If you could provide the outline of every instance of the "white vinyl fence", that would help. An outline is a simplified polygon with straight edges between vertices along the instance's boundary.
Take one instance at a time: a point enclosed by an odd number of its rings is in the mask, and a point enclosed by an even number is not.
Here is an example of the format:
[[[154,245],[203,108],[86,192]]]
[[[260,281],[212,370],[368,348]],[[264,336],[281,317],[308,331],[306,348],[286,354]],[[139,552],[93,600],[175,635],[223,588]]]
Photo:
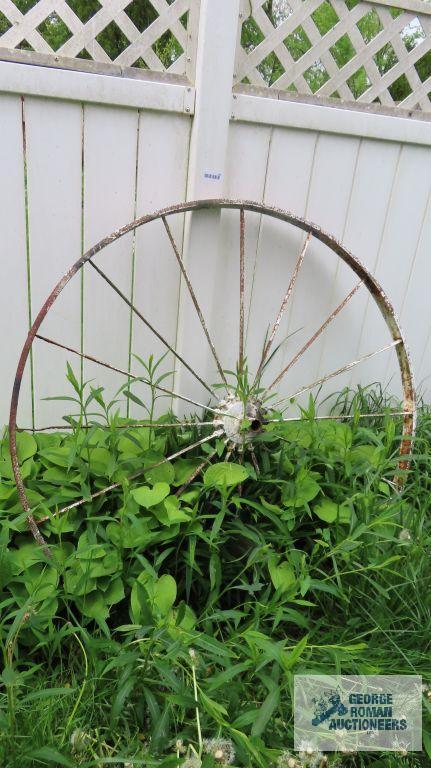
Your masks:
[[[7,421],[13,376],[28,328],[56,281],[86,249],[118,227],[143,214],[188,199],[225,197],[260,201],[286,209],[315,222],[342,241],[376,276],[397,310],[410,350],[417,384],[426,396],[431,372],[430,256],[431,250],[431,84],[420,79],[414,65],[430,50],[431,4],[417,0],[348,3],[330,0],[338,21],[322,36],[311,15],[321,2],[279,2],[279,24],[269,26],[263,0],[173,0],[153,0],[158,17],[143,33],[136,30],[125,12],[125,0],[105,0],[94,17],[85,23],[72,18],[67,2],[39,0],[25,16],[8,0],[0,0],[0,10],[10,26],[0,39],[0,241],[1,317],[0,422]],[[110,246],[96,262],[174,346],[212,379],[211,365],[180,284],[178,268],[161,224],[154,222]],[[163,351],[114,293],[88,268],[70,283],[43,325],[42,333],[129,371],[135,353],[144,358]],[[203,212],[172,225],[223,364],[233,366],[237,345],[238,217],[226,212],[220,216]],[[253,278],[247,334],[249,365],[255,369],[268,325],[273,321],[302,243],[298,233],[250,214],[246,221],[247,270]],[[388,335],[365,291],[359,291],[341,318],[328,328],[323,346],[310,351],[289,379],[293,389],[386,344]],[[293,334],[289,353],[307,338],[353,286],[353,276],[315,242],[304,263],[283,334]],[[65,404],[42,399],[65,392],[65,362],[71,356],[35,341],[32,370],[26,372],[18,421],[21,426],[57,424]],[[340,385],[381,381],[397,392],[394,355],[384,353],[342,377]],[[117,61],[108,62],[96,38],[104,25],[115,21],[130,42]],[[37,30],[47,15],[55,12],[72,33],[55,55]],[[330,47],[346,33],[350,37],[357,61],[345,71],[335,69]],[[183,51],[172,64],[155,60],[154,42],[168,29]],[[295,62],[283,41],[301,25],[314,50]],[[390,42],[397,56],[393,74],[376,71],[373,54]],[[364,41],[357,23],[371,11],[381,18],[380,40]],[[347,91],[350,74],[364,66],[369,80],[368,96]],[[251,18],[259,26],[262,40],[247,50],[241,45],[243,24]],[[268,83],[262,62],[274,51],[283,69],[279,81]],[[313,96],[305,74],[314,62],[329,75]],[[413,93],[400,104],[391,95],[390,85],[404,74]],[[177,378],[186,395],[197,394],[187,377]],[[418,42],[408,50],[403,41],[408,26]],[[85,378],[98,376],[95,365],[85,363]],[[141,56],[152,71],[132,67]],[[394,19],[387,6],[405,8]],[[75,58],[84,47],[92,60]],[[24,39],[34,51],[18,49]],[[112,393],[120,383],[112,373]],[[281,351],[276,370],[288,353]],[[178,20],[188,11],[187,26]]]

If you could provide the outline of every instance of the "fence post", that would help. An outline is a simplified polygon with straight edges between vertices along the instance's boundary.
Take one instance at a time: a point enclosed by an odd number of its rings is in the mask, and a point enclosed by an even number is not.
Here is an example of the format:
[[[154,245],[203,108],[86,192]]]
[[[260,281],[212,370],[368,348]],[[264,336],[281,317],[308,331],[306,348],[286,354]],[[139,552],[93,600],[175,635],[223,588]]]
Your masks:
[[[187,191],[187,199],[223,198],[225,187],[225,171],[230,117],[232,110],[232,88],[238,25],[240,0],[201,0],[196,69],[196,99],[190,146]],[[195,288],[199,304],[211,333],[213,311],[213,292],[218,261],[218,248],[220,225],[220,211],[200,211],[186,216],[183,246],[183,255],[192,284]],[[191,366],[211,382],[215,380],[214,361],[184,283],[181,288],[177,333],[177,345]],[[205,392],[187,370],[179,366],[176,376],[176,389],[189,396],[202,397]]]
[[[196,67],[196,100],[191,139],[187,195],[188,199],[200,197],[222,197],[229,123],[232,107],[232,86],[234,69],[240,0],[201,0],[201,4]]]

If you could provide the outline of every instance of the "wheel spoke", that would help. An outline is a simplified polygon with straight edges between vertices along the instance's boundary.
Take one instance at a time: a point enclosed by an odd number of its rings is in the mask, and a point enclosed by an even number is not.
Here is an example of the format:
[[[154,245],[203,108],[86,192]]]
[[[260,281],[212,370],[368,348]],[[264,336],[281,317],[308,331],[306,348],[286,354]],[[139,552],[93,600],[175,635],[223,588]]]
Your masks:
[[[110,485],[90,495],[85,499],[83,498],[75,502],[60,509],[57,514],[60,514],[69,511],[105,494],[120,487],[127,478],[129,482],[170,461],[213,439],[217,438],[223,434],[223,429],[218,429],[210,435],[190,445],[151,465],[136,472],[119,482]],[[38,520],[38,524],[50,519],[48,515]]]
[[[179,355],[171,345],[167,341],[133,304],[99,267],[90,260],[88,262],[93,268],[110,286],[123,300],[130,308],[133,312],[149,329],[162,343],[189,371],[210,394],[215,397],[215,393],[208,385],[184,359],[181,355]]]
[[[356,360],[352,361],[344,366],[320,378],[312,383],[305,386],[298,390],[291,396],[278,401],[270,406],[273,408],[280,404],[280,403],[297,397],[304,392],[312,389],[317,386],[322,384],[331,379],[351,369],[357,365],[379,354],[396,346],[401,343],[402,339],[398,339],[373,352],[367,354]]]
[[[260,473],[259,464],[258,466],[257,458],[253,447],[252,444],[249,448],[252,461],[256,474],[257,475],[261,474]]]
[[[255,378],[255,382],[258,381],[276,334],[280,325],[284,313],[290,297],[293,291],[298,275],[310,241],[312,236],[312,232],[309,232],[300,253],[285,295],[282,302],[276,319],[267,342],[264,348],[257,372]]]
[[[199,402],[178,393],[172,390],[169,390],[159,385],[154,384],[144,377],[134,375],[130,372],[112,365],[90,355],[43,336],[35,333],[35,337],[45,342],[70,352],[82,358],[113,371],[121,374],[131,379],[148,385],[168,395],[179,399],[183,401],[222,416],[226,416],[225,412]],[[240,418],[233,415],[232,418]]]
[[[375,417],[373,418],[388,416],[394,417],[405,416],[413,416],[413,411],[385,411],[383,412],[373,412],[361,414],[350,414],[328,415],[313,416],[311,420],[339,420],[361,418],[366,418]],[[298,417],[287,417],[289,418],[271,419],[267,420],[266,423],[286,423],[308,421],[308,418]]]
[[[245,279],[245,215],[244,210],[242,207],[240,210],[240,298],[239,321],[239,371],[242,372],[244,365],[244,301]]]
[[[161,428],[189,428],[195,426],[214,426],[214,421],[190,421],[166,423],[154,422],[143,422],[137,421],[126,424],[121,424],[115,425],[114,429],[152,428],[150,429]],[[34,428],[17,427],[17,431],[22,432],[34,432],[36,433],[53,430],[57,431],[74,429],[74,425],[70,424],[64,424],[60,425],[53,425],[45,427]],[[111,425],[95,423],[81,424],[80,429],[85,430],[89,430],[93,428],[102,429],[112,429]]]
[[[220,375],[225,385],[227,386],[227,381],[223,369],[221,365],[211,338],[201,310],[182,258],[180,254],[170,228],[164,215],[161,216],[162,220],[172,246],[175,255],[180,268],[187,285],[190,295],[209,345]]]
[[[364,282],[361,279],[356,285],[337,307],[318,329],[282,371],[266,389],[271,389],[279,383],[284,376],[296,363],[334,319],[345,307]]]

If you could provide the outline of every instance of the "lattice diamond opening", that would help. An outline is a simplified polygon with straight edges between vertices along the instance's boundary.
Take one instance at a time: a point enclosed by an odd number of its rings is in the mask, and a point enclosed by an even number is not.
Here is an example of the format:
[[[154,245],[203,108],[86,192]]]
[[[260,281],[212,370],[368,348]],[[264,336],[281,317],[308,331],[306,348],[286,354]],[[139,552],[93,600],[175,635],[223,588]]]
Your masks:
[[[124,11],[141,33],[146,29],[157,19],[159,15],[151,3],[147,3],[144,5],[141,0],[132,0],[132,2],[126,7]]]
[[[373,59],[381,75],[384,75],[398,63],[398,59],[396,55],[395,51],[391,43],[387,43],[377,52]]]
[[[265,38],[261,30],[253,18],[252,16],[244,21],[241,31],[241,45],[246,52],[248,53],[254,50]]]
[[[34,48],[30,45],[26,39],[24,39],[17,45],[17,49],[22,50],[30,51],[34,51]]]
[[[21,13],[25,14],[35,6],[39,0],[12,0],[14,4],[21,12]]]
[[[357,22],[357,26],[366,44],[368,44],[384,29],[379,16],[374,8],[367,13]]]
[[[293,11],[287,0],[267,0],[262,7],[268,18],[275,28],[279,27],[282,24],[290,17]]]
[[[403,42],[409,52],[422,43],[426,38],[425,32],[417,16],[411,22],[402,29],[400,35]]]
[[[361,97],[371,86],[371,82],[364,66],[362,66],[350,77],[346,81],[351,91],[354,98],[357,99]]]
[[[72,33],[59,15],[54,10],[49,16],[45,18],[37,28],[37,29],[43,38],[49,45],[53,51],[57,51],[72,35]]]
[[[129,46],[129,40],[116,23],[113,21],[103,29],[95,38],[112,61],[118,58],[123,51]]]
[[[88,22],[102,7],[101,3],[97,0],[86,0],[85,4],[84,4],[78,0],[66,0],[67,3],[79,19],[84,24]]]
[[[12,25],[7,18],[1,11],[0,14],[0,36],[2,35],[10,29]]]
[[[317,60],[305,71],[303,76],[307,83],[312,93],[316,93],[330,78],[330,77],[321,60]]]
[[[424,56],[415,63],[415,69],[421,81],[424,82],[431,77],[431,51],[428,51]]]
[[[401,102],[409,95],[414,92],[405,74],[403,74],[398,78],[388,87],[388,91],[395,103],[396,102]]]
[[[145,61],[144,61],[142,57],[141,57],[138,59],[132,64],[133,68],[147,69],[148,70],[149,68]]]
[[[329,32],[339,22],[339,18],[332,5],[326,0],[310,15],[319,32],[323,36]]]
[[[77,58],[83,60],[92,60],[92,58],[88,51],[84,48],[77,54]]]
[[[257,68],[266,83],[270,87],[283,75],[285,71],[279,59],[274,52],[273,52],[263,59]]]
[[[356,51],[347,33],[346,33],[329,49],[337,65],[340,69],[352,59],[356,55]]]
[[[164,66],[165,69],[168,69],[174,64],[184,51],[182,47],[177,39],[169,29],[151,46],[153,50]]]
[[[294,61],[298,61],[312,46],[311,42],[304,30],[302,26],[299,26],[289,35],[284,39],[284,43],[288,50]]]

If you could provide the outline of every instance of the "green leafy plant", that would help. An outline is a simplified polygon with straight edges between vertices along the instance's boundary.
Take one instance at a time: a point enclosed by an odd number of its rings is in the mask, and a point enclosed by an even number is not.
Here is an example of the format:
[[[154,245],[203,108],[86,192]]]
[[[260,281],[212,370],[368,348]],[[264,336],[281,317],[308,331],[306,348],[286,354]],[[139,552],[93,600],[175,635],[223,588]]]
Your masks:
[[[204,433],[191,423],[179,432],[164,425],[177,418],[171,413],[161,415],[152,430],[122,417],[116,399],[105,405],[102,388],[80,383],[69,369],[73,414],[65,418],[65,432],[18,435],[18,452],[29,498],[47,541],[51,558],[29,536],[13,480],[6,434],[1,444],[0,639],[4,659],[0,691],[0,757],[7,766],[124,764],[156,766],[233,764],[239,766],[284,766],[292,749],[292,680],[296,672],[418,673],[430,680],[428,645],[431,609],[428,596],[430,531],[429,512],[430,412],[422,407],[412,463],[402,496],[392,489],[400,425],[388,416],[357,419],[358,412],[381,413],[390,404],[376,387],[333,397],[334,409],[350,417],[346,422],[315,418],[319,405],[311,400],[300,422],[269,422],[254,441],[260,474],[245,453],[243,463],[226,456],[223,440],[215,453],[199,445],[186,456],[152,466]],[[428,695],[425,691],[424,756],[343,757],[342,766],[426,766],[431,750]],[[114,492],[90,498],[91,494],[114,482]],[[145,375],[154,382],[163,374],[155,365]],[[205,460],[205,466],[185,488],[186,481]]]

